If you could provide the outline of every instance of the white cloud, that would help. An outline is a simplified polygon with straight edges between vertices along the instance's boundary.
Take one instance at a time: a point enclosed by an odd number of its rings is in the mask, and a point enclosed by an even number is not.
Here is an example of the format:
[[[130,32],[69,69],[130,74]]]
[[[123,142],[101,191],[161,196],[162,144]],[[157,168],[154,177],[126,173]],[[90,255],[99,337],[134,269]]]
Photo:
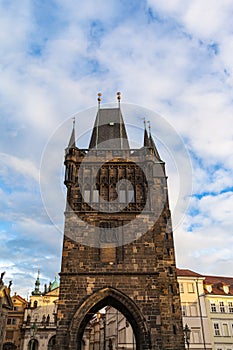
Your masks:
[[[148,0],[147,4],[157,11],[162,11],[162,13],[175,19],[185,27],[188,32],[200,38],[207,39],[217,38],[225,34],[225,32],[230,32],[232,27],[231,17],[233,8],[231,0],[224,0],[220,2],[217,0],[205,0],[207,1],[198,0],[192,1],[176,0],[177,1],[169,0],[165,2],[162,0]]]
[[[33,231],[37,234],[54,254],[52,235],[47,241],[44,233],[51,229],[41,204],[37,182],[41,155],[55,129],[71,114],[95,104],[97,92],[103,91],[103,102],[116,102],[115,91],[122,90],[122,101],[138,104],[160,112],[184,140],[191,153],[193,164],[193,187],[196,194],[215,192],[215,196],[207,195],[201,198],[191,198],[191,213],[186,213],[184,227],[180,226],[175,231],[178,261],[185,267],[198,268],[199,272],[215,271],[220,274],[232,257],[228,249],[232,241],[230,232],[232,203],[231,193],[221,193],[231,185],[233,160],[232,149],[232,119],[233,114],[232,93],[233,77],[232,54],[232,2],[212,0],[190,2],[178,0],[171,1],[149,0],[146,7],[116,1],[100,2],[85,1],[82,6],[77,2],[58,0],[55,5],[49,24],[44,18],[41,7],[28,1],[21,1],[20,5],[12,4],[0,5],[0,29],[3,69],[1,73],[0,95],[1,99],[1,159],[4,165],[1,171],[4,184],[12,190],[8,194],[4,185],[1,192],[2,204],[2,218],[8,223],[15,219],[14,232],[9,229],[13,239],[17,228],[34,242]],[[54,157],[48,152],[49,157],[40,170],[47,195],[53,204],[54,214],[57,221],[64,207],[64,187],[60,176],[62,163],[63,149],[67,144],[71,129],[71,121],[66,122],[62,133],[51,147]],[[177,190],[180,186],[175,167],[168,164],[169,190],[173,209],[179,194]],[[35,266],[45,254],[51,263],[48,268],[52,271],[52,263],[59,265],[58,259],[50,256],[46,246],[36,253],[30,244],[28,250],[35,259]],[[15,266],[27,260],[24,250],[12,264],[12,277],[24,272],[30,275],[25,262],[19,272]],[[77,127],[78,133],[84,133],[92,124],[94,116],[84,114],[82,119],[78,118]],[[190,177],[185,178],[185,163],[183,169],[182,188],[189,185]],[[152,130],[155,135],[160,130],[152,117]],[[59,201],[52,202],[58,188],[61,196]],[[182,165],[182,155],[178,151],[176,155]],[[192,233],[183,232],[191,226],[194,228]],[[148,5],[153,9],[153,17],[148,12]],[[177,210],[177,215],[181,215],[182,205]],[[58,242],[54,249],[59,249]],[[167,162],[173,161],[168,157]]]
[[[15,172],[23,175],[26,176],[32,177],[34,180],[38,181],[39,177],[39,171],[37,167],[29,160],[25,159],[21,159],[17,157],[8,154],[2,153],[0,153],[0,157],[2,164],[6,167],[8,167]]]

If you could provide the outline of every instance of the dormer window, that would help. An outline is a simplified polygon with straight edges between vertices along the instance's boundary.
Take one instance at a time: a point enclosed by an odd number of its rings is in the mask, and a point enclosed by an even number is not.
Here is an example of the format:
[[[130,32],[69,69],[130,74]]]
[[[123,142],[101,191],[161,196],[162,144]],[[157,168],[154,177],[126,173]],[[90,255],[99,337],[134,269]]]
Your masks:
[[[223,289],[224,293],[228,294],[229,292],[229,286],[227,285],[223,285]]]
[[[212,291],[212,285],[205,285],[205,287],[208,293],[211,293]]]

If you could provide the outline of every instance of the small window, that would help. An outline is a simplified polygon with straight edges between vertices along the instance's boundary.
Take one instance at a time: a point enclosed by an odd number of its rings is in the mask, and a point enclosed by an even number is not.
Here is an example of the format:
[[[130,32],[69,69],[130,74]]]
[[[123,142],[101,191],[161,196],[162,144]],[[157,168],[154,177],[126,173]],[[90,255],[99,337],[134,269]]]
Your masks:
[[[172,293],[173,295],[173,285],[170,284],[168,288],[169,293]]]
[[[224,302],[219,302],[220,311],[221,313],[225,313],[225,307]]]
[[[190,304],[190,316],[197,316],[197,305],[196,304],[192,304],[191,306]]]
[[[233,313],[233,303],[232,302],[228,302],[228,309],[229,313]]]
[[[126,191],[124,190],[120,190],[119,193],[119,202],[122,203],[126,203]]]
[[[180,293],[184,293],[184,290],[183,283],[179,283],[179,287]]]
[[[14,317],[12,320],[12,325],[16,325],[17,323],[17,321]]]
[[[128,202],[135,202],[134,190],[129,190],[128,193]]]
[[[188,293],[194,293],[194,284],[192,283],[188,283]]]
[[[7,323],[9,326],[12,322],[12,319],[10,318],[7,319]]]
[[[90,201],[90,190],[84,190],[84,201],[87,203],[91,202]]]
[[[200,344],[201,342],[201,338],[200,331],[198,330],[192,330],[192,333],[193,343]]]
[[[224,322],[223,327],[223,336],[229,336],[229,333],[228,324],[225,324]]]
[[[216,308],[216,304],[215,303],[211,303],[210,305],[211,309],[211,312],[216,312],[217,311]]]
[[[18,311],[18,306],[14,306],[13,310],[14,308],[14,311]]]
[[[181,305],[182,316],[186,316],[187,314],[187,312],[186,305]]]
[[[220,332],[219,325],[218,323],[214,323],[214,332],[215,336],[220,336]]]
[[[92,202],[94,203],[98,203],[99,201],[99,191],[97,190],[93,190],[93,195]]]

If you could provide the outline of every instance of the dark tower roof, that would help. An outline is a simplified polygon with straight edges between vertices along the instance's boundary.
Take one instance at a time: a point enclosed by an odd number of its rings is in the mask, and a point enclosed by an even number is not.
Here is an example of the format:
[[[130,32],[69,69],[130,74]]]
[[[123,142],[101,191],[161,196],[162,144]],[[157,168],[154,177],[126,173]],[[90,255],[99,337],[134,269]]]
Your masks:
[[[148,133],[145,127],[144,132],[144,147],[150,147],[150,141],[148,135]]]
[[[104,109],[100,109],[98,110],[96,118],[89,145],[89,149],[95,148],[100,149],[129,149],[128,139],[125,126],[120,108],[108,108]]]

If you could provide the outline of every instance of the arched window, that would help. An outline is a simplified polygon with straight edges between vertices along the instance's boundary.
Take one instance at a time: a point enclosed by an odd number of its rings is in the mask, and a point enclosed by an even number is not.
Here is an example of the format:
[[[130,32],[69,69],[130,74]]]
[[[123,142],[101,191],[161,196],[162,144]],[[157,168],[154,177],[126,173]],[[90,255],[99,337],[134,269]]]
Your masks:
[[[122,203],[126,203],[126,190],[123,188],[122,187],[119,191],[119,202]]]
[[[48,350],[55,350],[56,348],[56,336],[55,335],[53,336],[49,339],[48,346]]]
[[[38,340],[34,339],[31,339],[28,344],[28,350],[37,350],[39,349],[39,345]]]
[[[92,202],[94,203],[98,203],[99,201],[99,191],[97,190],[93,190],[92,195]]]
[[[135,191],[131,189],[129,190],[128,191],[128,202],[130,203],[131,201],[131,203],[135,202]]]
[[[90,203],[90,196],[91,192],[89,187],[85,187],[83,193],[84,198],[83,198],[85,203]]]

